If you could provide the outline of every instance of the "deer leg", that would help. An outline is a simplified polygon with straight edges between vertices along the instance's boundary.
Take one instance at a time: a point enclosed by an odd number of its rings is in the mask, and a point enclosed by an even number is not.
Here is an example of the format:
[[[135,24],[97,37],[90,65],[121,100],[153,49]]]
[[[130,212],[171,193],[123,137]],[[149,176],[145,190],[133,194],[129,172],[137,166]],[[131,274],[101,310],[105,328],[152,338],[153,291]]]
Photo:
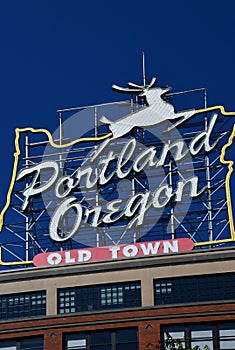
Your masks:
[[[180,125],[191,117],[197,112],[193,110],[193,111],[188,112],[184,113],[182,118],[175,123],[169,127],[163,132],[168,132],[170,131],[179,125]]]

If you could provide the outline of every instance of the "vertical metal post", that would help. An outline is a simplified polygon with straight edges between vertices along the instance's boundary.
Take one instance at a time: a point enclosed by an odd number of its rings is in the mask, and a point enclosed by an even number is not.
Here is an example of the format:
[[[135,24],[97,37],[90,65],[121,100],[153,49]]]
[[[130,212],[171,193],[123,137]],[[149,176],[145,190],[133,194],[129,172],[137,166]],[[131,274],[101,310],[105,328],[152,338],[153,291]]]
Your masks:
[[[210,166],[210,160],[208,155],[206,153],[205,157],[206,175],[207,188],[208,200],[208,231],[209,241],[213,240],[213,228],[212,221],[213,217],[212,212],[212,206],[211,199],[212,201],[211,194],[211,185]],[[207,106],[207,93],[205,88],[204,90],[204,107],[206,110]],[[207,113],[205,113],[204,121],[205,125],[205,129],[207,132],[208,126],[208,124]]]
[[[59,112],[59,145],[62,145],[63,141],[63,127],[62,112]],[[59,157],[59,164],[61,170],[63,166],[62,158],[62,154],[60,152]]]
[[[94,110],[94,124],[95,138],[97,138],[98,134],[98,118],[97,107],[95,107]],[[96,239],[96,246],[99,247],[100,245],[100,234],[98,229],[97,228]],[[99,202],[99,196],[98,189],[96,186],[96,191],[95,198],[96,206],[98,206]],[[98,177],[98,172],[97,165],[95,169],[96,177]],[[97,145],[95,145],[95,150],[97,149]]]
[[[63,127],[62,112],[60,112],[58,113],[59,117],[59,145],[61,146],[63,142]],[[62,174],[63,165],[63,161],[61,152],[60,150],[59,157],[59,167],[61,171]],[[63,247],[61,245],[60,250],[63,251]]]
[[[140,229],[136,227],[136,229],[134,231],[133,237],[133,241],[135,244],[140,235],[139,229],[140,231]],[[131,184],[132,198],[135,194],[135,178],[133,177],[131,181]]]
[[[171,238],[174,239],[175,237],[175,233],[174,216],[174,206],[172,202],[170,212],[170,226]],[[171,158],[170,157],[169,164],[169,185],[172,190],[173,190],[173,172],[172,163],[173,163]],[[168,142],[170,143],[170,139]],[[167,98],[170,99],[170,97]]]
[[[142,61],[143,75],[143,85],[146,86],[146,77],[145,62],[145,54],[143,51],[142,56]]]
[[[174,208],[172,204],[171,203],[170,216],[170,220],[171,234],[171,238],[173,239],[175,238],[175,234],[174,219]],[[173,172],[172,165],[172,161],[170,158],[169,165],[169,184],[170,188],[173,188]]]
[[[134,113],[134,97],[135,96],[131,95],[131,101],[130,99],[131,107],[131,113]]]
[[[26,242],[25,243],[25,250],[26,248],[25,255],[25,260],[28,261],[29,259],[29,219],[27,215],[26,214],[25,225],[25,238]],[[29,138],[27,134],[25,137],[25,161],[26,169],[29,165],[29,158],[28,160],[29,154]],[[26,179],[26,187],[28,187],[28,183]]]

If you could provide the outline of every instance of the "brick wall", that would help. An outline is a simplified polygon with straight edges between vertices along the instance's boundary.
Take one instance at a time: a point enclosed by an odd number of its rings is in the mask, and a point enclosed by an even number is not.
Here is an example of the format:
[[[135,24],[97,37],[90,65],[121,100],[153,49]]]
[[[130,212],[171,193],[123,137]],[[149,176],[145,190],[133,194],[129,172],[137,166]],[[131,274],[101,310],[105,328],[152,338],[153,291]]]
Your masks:
[[[155,349],[160,341],[160,326],[181,323],[197,323],[217,321],[227,321],[235,319],[235,303],[226,303],[222,304],[214,303],[209,305],[166,307],[158,307],[132,310],[128,311],[110,311],[103,313],[99,312],[95,313],[85,313],[80,315],[51,317],[19,321],[5,321],[0,323],[0,340],[14,339],[44,335],[45,350],[59,350],[63,348],[63,335],[67,333],[111,329],[134,327],[138,327],[139,339],[139,350],[147,350]]]

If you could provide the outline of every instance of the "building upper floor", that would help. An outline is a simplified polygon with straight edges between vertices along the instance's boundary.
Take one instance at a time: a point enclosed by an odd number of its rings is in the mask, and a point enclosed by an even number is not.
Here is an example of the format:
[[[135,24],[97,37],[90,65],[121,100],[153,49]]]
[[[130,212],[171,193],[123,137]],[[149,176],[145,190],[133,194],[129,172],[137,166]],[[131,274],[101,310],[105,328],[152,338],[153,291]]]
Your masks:
[[[30,317],[50,316],[83,313],[99,311],[105,312],[112,309],[149,308],[158,308],[177,305],[185,305],[206,304],[212,302],[225,303],[235,301],[235,248],[215,249],[172,254],[162,256],[140,257],[129,260],[123,260],[68,265],[51,267],[29,268],[18,270],[5,271],[0,274],[0,320],[15,319]]]

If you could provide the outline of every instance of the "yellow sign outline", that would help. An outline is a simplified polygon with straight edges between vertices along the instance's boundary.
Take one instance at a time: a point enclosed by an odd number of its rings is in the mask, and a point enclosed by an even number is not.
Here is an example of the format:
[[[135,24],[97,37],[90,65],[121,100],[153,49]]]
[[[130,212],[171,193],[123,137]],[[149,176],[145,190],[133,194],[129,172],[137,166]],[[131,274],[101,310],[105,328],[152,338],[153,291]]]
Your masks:
[[[31,127],[24,128],[15,128],[15,145],[14,160],[12,176],[7,194],[6,203],[0,213],[0,231],[1,233],[4,222],[4,216],[10,205],[13,190],[16,178],[20,153],[19,141],[20,133],[26,132],[39,133],[44,133],[48,138],[50,145],[55,148],[60,149],[73,146],[74,145],[81,142],[92,141],[99,141],[104,140],[112,136],[111,132],[105,135],[96,137],[90,137],[77,139],[73,141],[66,144],[58,144],[54,142],[52,135],[47,129],[35,129]],[[228,165],[228,170],[225,181],[225,187],[227,200],[228,214],[229,219],[230,227],[231,238],[220,240],[208,241],[195,243],[195,246],[201,246],[233,242],[235,241],[235,233],[233,216],[232,209],[230,187],[230,181],[231,175],[233,171],[233,161],[224,159],[225,154],[228,147],[232,145],[235,134],[235,123],[233,129],[233,130],[229,138],[228,143],[223,146],[221,151],[220,160],[222,164]],[[215,110],[220,110],[221,113],[226,116],[235,116],[235,112],[226,112],[223,106],[219,105],[203,109],[196,110],[195,115],[198,114],[208,112]],[[0,265],[6,266],[21,265],[32,264],[32,261],[6,262],[2,262],[1,250],[0,246]]]
[[[11,198],[16,178],[19,159],[21,153],[19,145],[19,141],[20,133],[26,132],[39,133],[43,133],[47,135],[49,143],[53,147],[58,149],[67,148],[81,142],[100,141],[108,138],[112,136],[112,132],[102,136],[92,137],[80,138],[68,143],[64,144],[58,144],[54,142],[52,135],[47,129],[35,129],[31,127],[24,128],[15,128],[15,143],[14,162],[13,167],[12,176],[7,194],[6,203],[0,213],[0,233],[3,227],[5,214],[9,207],[11,202]],[[2,249],[0,246],[0,265],[7,266],[19,265],[32,264],[32,261],[7,262],[2,262],[1,253]]]
[[[229,219],[230,229],[231,238],[220,240],[207,241],[203,242],[199,242],[195,243],[195,246],[199,246],[212,245],[216,244],[234,242],[235,240],[235,236],[234,223],[232,209],[231,197],[230,186],[230,179],[233,169],[233,161],[226,161],[224,158],[226,150],[231,144],[232,146],[233,139],[235,135],[235,124],[234,124],[232,133],[231,134],[229,138],[228,143],[223,146],[221,150],[220,161],[223,164],[228,165],[228,171],[226,175],[225,182],[225,188],[227,201],[228,215]],[[211,107],[199,110],[196,111],[197,114],[202,113],[203,113],[219,109],[222,114],[226,116],[235,116],[235,112],[226,112],[223,106],[215,106]]]
[[[58,149],[67,148],[81,142],[92,141],[98,141],[106,139],[111,136],[112,136],[112,133],[107,134],[103,136],[93,137],[89,137],[77,139],[71,142],[64,144],[58,144],[53,141],[53,138],[50,132],[46,129],[36,129],[29,127],[25,127],[27,128],[21,128],[23,129],[17,128],[15,130],[15,148],[16,152],[14,154],[14,162],[12,176],[7,194],[7,198],[6,203],[4,207],[0,213],[0,232],[1,232],[4,221],[4,216],[10,205],[11,199],[12,194],[16,178],[19,158],[20,154],[21,154],[19,144],[19,139],[20,133],[24,132],[41,133],[45,133],[51,146]]]

